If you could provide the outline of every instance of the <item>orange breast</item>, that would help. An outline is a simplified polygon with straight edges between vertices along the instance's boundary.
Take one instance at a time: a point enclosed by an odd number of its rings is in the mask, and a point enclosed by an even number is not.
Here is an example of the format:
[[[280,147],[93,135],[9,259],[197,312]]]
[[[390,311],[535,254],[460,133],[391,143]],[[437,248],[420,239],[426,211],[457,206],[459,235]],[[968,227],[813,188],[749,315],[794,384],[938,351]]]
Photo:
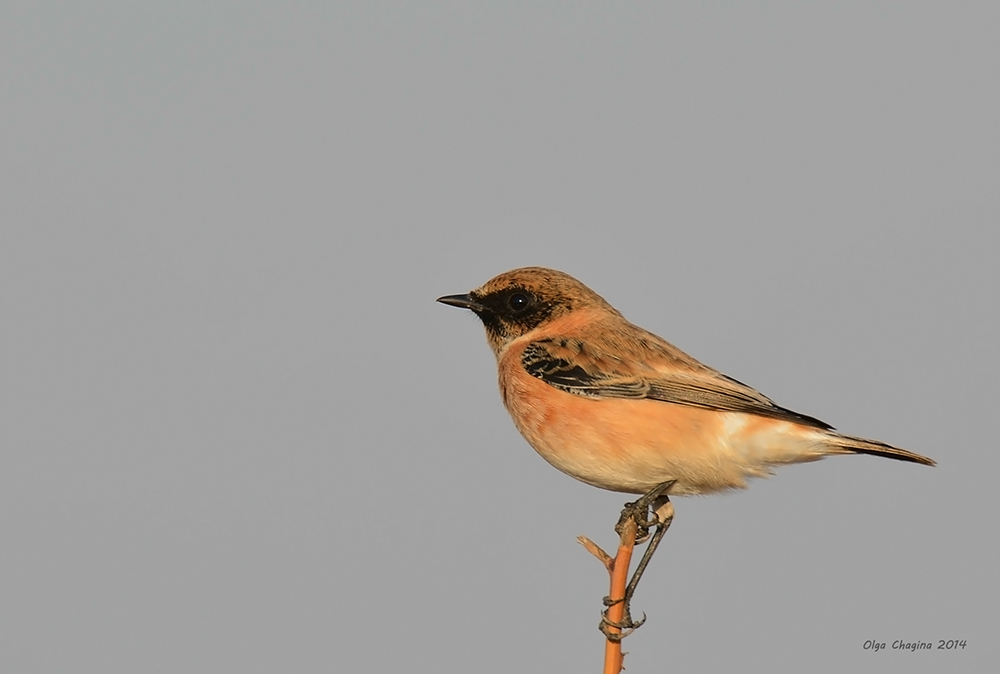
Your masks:
[[[703,409],[678,404],[642,399],[589,398],[564,392],[526,373],[520,364],[520,350],[506,352],[500,363],[499,380],[503,401],[521,434],[546,461],[574,478],[597,487],[627,493],[643,493],[668,479],[678,480],[671,494],[696,494],[745,487],[747,477],[764,477],[774,464],[820,458],[813,443],[794,424],[744,414]]]

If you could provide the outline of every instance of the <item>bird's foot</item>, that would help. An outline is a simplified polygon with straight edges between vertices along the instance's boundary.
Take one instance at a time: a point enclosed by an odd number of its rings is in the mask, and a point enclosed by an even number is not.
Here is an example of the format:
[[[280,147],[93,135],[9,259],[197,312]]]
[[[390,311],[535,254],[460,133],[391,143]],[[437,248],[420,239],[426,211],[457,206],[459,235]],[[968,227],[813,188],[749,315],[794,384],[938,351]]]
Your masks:
[[[602,617],[599,629],[610,642],[619,642],[644,624],[646,620],[646,614],[638,621],[632,621],[630,610],[630,598],[625,598],[614,600],[607,596],[602,600],[607,608],[602,613]],[[609,617],[609,608],[619,603],[624,603],[623,618],[619,621],[612,621]]]
[[[635,501],[626,503],[621,512],[620,518],[614,529],[620,536],[626,522],[630,519],[634,520],[637,526],[637,530],[635,544],[641,544],[649,538],[651,528],[663,523],[655,510],[650,514],[650,507],[675,484],[676,480],[669,480],[658,485]]]

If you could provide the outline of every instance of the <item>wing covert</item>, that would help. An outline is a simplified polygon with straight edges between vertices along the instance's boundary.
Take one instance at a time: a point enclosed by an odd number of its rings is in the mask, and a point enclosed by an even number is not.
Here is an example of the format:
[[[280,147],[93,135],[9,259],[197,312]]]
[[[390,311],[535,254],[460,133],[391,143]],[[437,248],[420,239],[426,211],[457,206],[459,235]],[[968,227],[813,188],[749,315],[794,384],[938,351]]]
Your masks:
[[[528,345],[522,353],[522,365],[529,374],[560,390],[576,395],[593,398],[646,399],[713,410],[738,412],[787,421],[822,429],[832,429],[830,425],[815,418],[780,407],[754,389],[713,370],[665,372],[645,367],[641,375],[624,373],[609,367],[606,362],[594,357],[584,342],[577,340],[539,340]]]

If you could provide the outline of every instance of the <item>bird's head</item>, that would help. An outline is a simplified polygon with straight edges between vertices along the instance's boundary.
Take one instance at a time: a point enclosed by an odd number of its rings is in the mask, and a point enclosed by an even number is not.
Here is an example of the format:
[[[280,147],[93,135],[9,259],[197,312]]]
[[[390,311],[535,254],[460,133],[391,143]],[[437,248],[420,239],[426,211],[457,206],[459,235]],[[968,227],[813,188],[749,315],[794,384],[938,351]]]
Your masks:
[[[580,310],[596,308],[617,313],[606,301],[585,285],[564,272],[540,267],[525,267],[502,273],[467,294],[438,297],[438,302],[472,310],[484,324],[491,348],[498,355],[510,342],[548,323]]]

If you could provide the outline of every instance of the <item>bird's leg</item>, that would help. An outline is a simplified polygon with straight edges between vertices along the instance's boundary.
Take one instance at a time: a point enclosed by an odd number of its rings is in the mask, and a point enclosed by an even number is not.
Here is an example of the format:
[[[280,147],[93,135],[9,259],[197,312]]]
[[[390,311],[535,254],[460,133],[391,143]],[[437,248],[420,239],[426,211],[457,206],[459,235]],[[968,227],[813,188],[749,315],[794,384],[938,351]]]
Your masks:
[[[649,543],[627,587],[623,599],[614,600],[605,596],[604,603],[609,607],[620,602],[624,602],[623,617],[619,624],[609,621],[605,610],[601,629],[611,640],[619,640],[645,623],[645,615],[638,622],[631,620],[630,603],[641,577],[661,540],[672,522],[674,512],[672,504],[665,493],[676,481],[668,481],[656,486],[635,502],[627,503],[622,511],[620,519],[615,528],[620,535],[622,526],[629,519],[634,518],[638,528],[636,538],[639,543],[649,537]],[[609,625],[628,632],[622,634],[609,634],[604,627]],[[655,530],[650,538],[649,528],[655,526]],[[650,506],[652,506],[652,517],[648,519]]]
[[[636,589],[640,579],[663,537],[672,522],[674,511],[672,504],[665,495],[659,498],[653,514],[657,523],[656,528],[642,557],[634,572],[625,592],[625,615],[628,616],[629,603]]]
[[[656,503],[662,498],[669,502],[664,494],[675,484],[676,480],[671,480],[659,484],[635,501],[626,503],[621,513],[620,518],[614,529],[620,535],[625,522],[629,519],[634,519],[638,528],[636,539],[637,544],[644,542],[649,536],[649,528],[661,523],[658,513],[661,506]],[[648,519],[650,505],[653,505],[653,519]]]

